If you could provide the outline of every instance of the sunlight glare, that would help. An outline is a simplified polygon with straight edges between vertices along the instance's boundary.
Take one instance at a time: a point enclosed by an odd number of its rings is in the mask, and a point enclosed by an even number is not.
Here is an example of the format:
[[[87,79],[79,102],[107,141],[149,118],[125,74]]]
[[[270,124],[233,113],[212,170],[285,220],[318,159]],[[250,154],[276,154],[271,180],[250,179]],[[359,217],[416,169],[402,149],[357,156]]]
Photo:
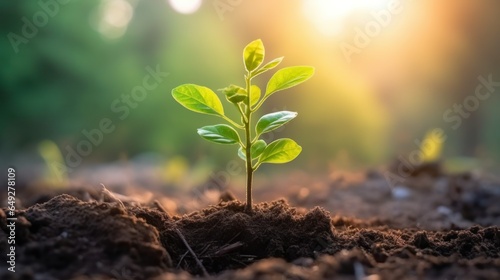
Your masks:
[[[168,0],[169,3],[172,8],[177,12],[183,14],[190,14],[196,12],[200,7],[202,3],[202,0]]]
[[[361,10],[368,10],[372,9],[374,10],[382,8],[387,4],[388,0],[308,0],[304,2],[304,12],[307,17],[318,29],[322,33],[327,36],[332,36],[338,34],[342,29],[342,25],[345,19],[354,12]]]
[[[106,0],[101,3],[99,10],[100,17],[100,21],[97,28],[100,33],[106,37],[111,39],[115,39],[121,37],[125,32],[131,19],[133,18],[134,10],[132,6],[128,1],[122,0]]]

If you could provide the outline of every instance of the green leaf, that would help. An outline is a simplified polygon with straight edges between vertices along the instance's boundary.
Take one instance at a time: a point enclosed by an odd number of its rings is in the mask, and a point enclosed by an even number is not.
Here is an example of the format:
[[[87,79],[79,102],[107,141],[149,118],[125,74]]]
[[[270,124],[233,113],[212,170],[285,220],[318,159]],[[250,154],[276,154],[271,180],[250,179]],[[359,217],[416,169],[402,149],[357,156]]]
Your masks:
[[[257,140],[251,147],[251,153],[252,159],[255,159],[259,157],[265,149],[267,144],[266,143],[264,140]],[[242,159],[246,161],[246,152],[240,147],[238,151],[238,156]]]
[[[243,55],[244,60],[245,68],[250,72],[254,70],[260,66],[264,59],[265,51],[262,41],[260,39],[253,41],[250,43],[244,48]]]
[[[246,161],[246,157],[245,153],[242,148],[241,146],[238,150],[238,155],[242,160]]]
[[[206,114],[223,116],[224,112],[222,104],[220,100],[216,94],[210,89],[206,87],[200,86],[193,84],[184,84],[173,89],[172,94],[173,98],[179,103],[186,108],[194,112]]]
[[[258,157],[262,154],[265,149],[267,145],[265,141],[263,140],[258,140],[252,145],[251,149],[251,153],[252,159],[254,159]]]
[[[209,141],[221,144],[239,144],[240,140],[238,133],[231,126],[224,124],[217,124],[219,125],[207,126],[198,129],[197,132],[201,137]]]
[[[297,112],[283,111],[267,114],[261,117],[258,121],[256,125],[256,131],[257,135],[261,135],[261,134],[269,132],[282,126],[293,119],[297,116]]]
[[[227,100],[232,103],[236,104],[241,102],[245,100],[247,97],[247,93],[245,89],[241,87],[235,85],[231,85],[227,87],[219,90],[225,94]]]
[[[257,104],[260,99],[261,95],[261,90],[258,86],[254,85],[252,85],[250,91],[250,97],[251,105],[252,107]]]
[[[260,156],[259,162],[264,163],[285,163],[291,161],[297,157],[300,153],[302,151],[302,147],[300,146],[294,141],[291,139],[286,138],[282,139],[279,139],[273,142],[268,145]]]
[[[272,76],[267,85],[265,96],[266,97],[270,95],[275,92],[293,87],[309,79],[314,73],[314,68],[309,66],[294,66],[280,69]]]
[[[252,77],[256,77],[256,76],[261,74],[274,68],[279,65],[282,61],[284,57],[279,57],[269,62],[259,69],[254,73],[253,73]]]

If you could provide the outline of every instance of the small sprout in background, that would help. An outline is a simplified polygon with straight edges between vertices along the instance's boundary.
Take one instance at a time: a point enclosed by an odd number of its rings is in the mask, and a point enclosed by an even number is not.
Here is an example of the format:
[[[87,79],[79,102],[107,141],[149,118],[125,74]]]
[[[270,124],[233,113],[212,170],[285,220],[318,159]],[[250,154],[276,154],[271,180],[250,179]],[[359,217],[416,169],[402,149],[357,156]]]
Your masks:
[[[268,82],[264,94],[258,86],[252,84],[252,79],[259,75],[276,67],[281,63],[283,57],[277,58],[262,66],[265,55],[265,49],[260,39],[252,42],[246,46],[243,52],[243,56],[246,72],[244,76],[245,86],[230,85],[220,90],[225,96],[227,101],[237,109],[241,116],[240,124],[225,115],[224,108],[216,93],[209,88],[193,84],[180,85],[172,90],[173,98],[184,107],[194,112],[217,116],[227,121],[230,125],[224,124],[218,124],[199,128],[197,132],[203,138],[214,143],[233,145],[239,145],[238,156],[245,161],[247,177],[246,194],[246,211],[252,212],[252,187],[253,173],[259,168],[262,163],[285,163],[293,160],[299,155],[302,149],[294,140],[288,138],[278,139],[270,143],[258,138],[264,134],[279,128],[293,119],[297,116],[297,112],[283,111],[266,114],[258,119],[254,129],[252,129],[252,116],[273,93],[287,89],[302,83],[310,78],[314,73],[314,68],[309,66],[298,66],[282,68],[273,75]],[[237,129],[243,131],[243,137],[238,133]]]
[[[427,132],[421,144],[422,156],[422,161],[427,163],[431,162],[435,162],[441,159],[443,147],[444,142],[442,134],[439,129],[435,129]]]
[[[65,188],[68,184],[68,175],[67,177],[68,168],[67,168],[61,152],[56,143],[50,140],[44,140],[38,144],[38,151],[40,155],[43,159],[46,166],[46,170],[44,174],[44,181],[49,185],[53,186],[57,188]]]

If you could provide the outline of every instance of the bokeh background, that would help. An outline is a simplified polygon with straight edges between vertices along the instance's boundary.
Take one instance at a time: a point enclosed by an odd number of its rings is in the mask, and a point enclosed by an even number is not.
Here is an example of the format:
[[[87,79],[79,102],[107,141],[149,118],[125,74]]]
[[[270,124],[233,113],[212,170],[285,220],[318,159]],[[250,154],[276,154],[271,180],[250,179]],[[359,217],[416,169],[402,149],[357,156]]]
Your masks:
[[[279,132],[267,136],[268,141],[282,136],[293,138],[304,147],[303,152],[291,165],[262,166],[257,174],[285,176],[291,170],[301,170],[313,175],[339,168],[362,168],[382,166],[418,148],[415,142],[421,141],[431,129],[441,128],[447,136],[440,155],[452,170],[479,168],[495,170],[500,159],[500,86],[487,98],[469,106],[477,108],[463,116],[448,112],[452,122],[443,115],[455,105],[471,99],[480,83],[478,76],[500,82],[500,2],[493,0],[456,1],[334,0],[84,0],[51,0],[23,1],[0,2],[1,33],[0,42],[0,126],[2,136],[0,146],[1,166],[16,166],[21,180],[27,182],[43,180],[54,183],[78,177],[104,182],[127,179],[122,170],[134,170],[147,179],[156,176],[161,184],[194,185],[223,170],[236,158],[236,147],[214,145],[197,137],[196,128],[221,121],[214,117],[197,115],[176,104],[170,94],[172,88],[183,83],[196,83],[215,89],[243,82],[242,48],[249,42],[261,37],[266,47],[266,62],[278,56],[286,56],[282,66],[309,65],[316,67],[316,75],[304,85],[274,95],[262,109],[262,113],[285,109],[299,112],[299,117]],[[87,139],[82,131],[98,129],[103,118],[110,119],[114,128],[76,164],[68,164],[68,155]],[[128,103],[124,99],[149,73],[147,69],[159,69],[168,74],[141,101]],[[262,88],[272,73],[255,80]],[[126,105],[128,113],[116,112],[116,107]],[[461,123],[454,129],[458,115]]]

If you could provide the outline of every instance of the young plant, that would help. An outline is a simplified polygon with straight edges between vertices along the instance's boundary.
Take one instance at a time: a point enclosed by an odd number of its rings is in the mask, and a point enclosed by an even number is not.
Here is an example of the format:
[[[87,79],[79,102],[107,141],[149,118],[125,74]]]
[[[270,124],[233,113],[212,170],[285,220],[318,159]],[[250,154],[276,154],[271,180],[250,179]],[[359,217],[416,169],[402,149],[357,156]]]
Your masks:
[[[284,57],[277,58],[261,66],[266,52],[260,39],[250,43],[244,48],[243,57],[246,72],[244,76],[245,86],[231,85],[221,90],[229,103],[235,106],[241,116],[240,124],[225,115],[223,106],[217,95],[209,88],[193,84],[180,85],[172,90],[173,98],[184,107],[194,112],[217,116],[227,121],[230,125],[220,124],[199,128],[197,132],[203,138],[214,143],[233,145],[239,145],[238,156],[245,161],[247,177],[246,186],[246,202],[245,211],[252,212],[252,184],[253,174],[262,163],[285,163],[293,160],[299,155],[302,149],[294,140],[288,138],[278,139],[268,144],[260,138],[263,134],[274,130],[289,122],[297,116],[297,112],[283,111],[266,114],[258,119],[253,132],[252,125],[252,116],[273,93],[295,86],[309,79],[314,73],[314,68],[307,66],[298,66],[282,68],[273,75],[268,82],[264,94],[258,86],[252,84],[252,79],[263,73],[272,69],[279,65]],[[237,129],[242,130],[244,138],[240,137]]]

